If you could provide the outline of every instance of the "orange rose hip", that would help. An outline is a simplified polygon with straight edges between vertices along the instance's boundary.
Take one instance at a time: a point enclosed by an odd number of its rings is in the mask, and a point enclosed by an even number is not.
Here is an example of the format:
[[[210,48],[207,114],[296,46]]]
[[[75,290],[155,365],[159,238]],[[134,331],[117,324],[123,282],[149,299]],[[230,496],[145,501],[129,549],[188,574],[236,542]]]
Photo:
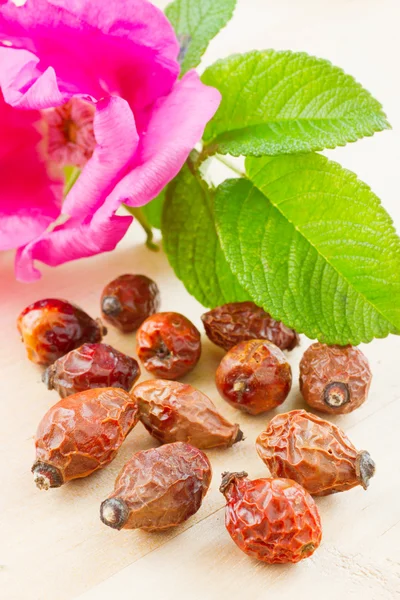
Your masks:
[[[244,471],[239,473],[224,473],[220,489],[226,499],[225,520],[226,528],[233,540],[244,553],[266,563],[295,563],[312,555],[319,545],[322,537],[321,521],[317,507],[311,495],[295,482],[289,479],[278,479],[270,478],[250,481]]]
[[[166,380],[149,380],[139,384],[133,389],[132,394],[138,404],[140,419],[148,431],[158,440],[163,443],[169,443],[178,441],[191,443],[198,448],[228,447],[243,439],[243,434],[238,425],[233,425],[218,412],[215,406],[207,396],[190,385]]]
[[[114,490],[106,500],[102,502],[100,509],[100,517],[104,524],[116,529],[143,529],[149,531],[162,530],[179,525],[197,512],[210,485],[212,474],[210,462],[202,451],[189,444],[176,442],[136,453],[125,465],[116,480]]]
[[[161,312],[151,316],[143,322],[137,333],[137,353],[146,370],[150,372],[156,377],[166,379],[178,379],[193,369],[201,356],[201,340],[199,331],[188,319],[179,313],[171,312]]]
[[[36,435],[36,460],[32,468],[35,483],[39,489],[47,489],[51,487],[59,487],[70,480],[84,477],[105,466],[113,460],[125,438],[138,421],[138,410],[136,401],[125,391],[115,388],[89,389],[62,399],[47,412],[39,424]]]
[[[372,376],[368,360],[359,348],[351,346],[330,346],[316,342],[308,348],[304,354],[300,364],[300,389],[306,402],[312,407],[322,412],[333,414],[342,414],[351,412],[360,406],[367,398],[371,382]]]
[[[301,485],[312,495],[321,496],[348,490],[358,485],[366,489],[375,471],[375,464],[367,451],[357,451],[345,434],[335,425],[303,410],[295,410],[274,417],[263,432],[258,437],[256,443],[257,452],[273,476],[291,478]]]
[[[216,385],[222,397],[235,407],[254,415],[270,410],[280,405],[287,397],[291,388],[292,380],[291,368],[284,354],[277,346],[266,340],[248,340],[240,343],[233,347],[223,358],[216,372]]]

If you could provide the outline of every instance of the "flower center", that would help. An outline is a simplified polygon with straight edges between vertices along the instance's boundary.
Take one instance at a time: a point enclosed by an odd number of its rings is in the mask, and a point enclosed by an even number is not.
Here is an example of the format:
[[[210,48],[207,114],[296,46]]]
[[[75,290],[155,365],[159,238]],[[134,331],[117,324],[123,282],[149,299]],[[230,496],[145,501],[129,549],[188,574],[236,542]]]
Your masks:
[[[42,113],[47,126],[47,134],[46,139],[48,156],[51,161],[62,167],[71,165],[82,168],[90,158],[92,156],[96,143],[93,127],[93,121],[95,110],[94,106],[80,99],[73,98],[65,104],[59,107],[43,110]]]

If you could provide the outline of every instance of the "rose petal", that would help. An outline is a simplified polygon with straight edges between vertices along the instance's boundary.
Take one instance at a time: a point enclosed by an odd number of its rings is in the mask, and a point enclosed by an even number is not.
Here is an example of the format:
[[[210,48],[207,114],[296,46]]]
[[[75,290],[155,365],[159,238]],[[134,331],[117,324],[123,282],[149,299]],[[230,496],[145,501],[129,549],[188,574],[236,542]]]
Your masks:
[[[56,219],[60,212],[63,187],[63,180],[60,173],[52,175],[48,172],[46,165],[39,154],[39,146],[41,138],[36,126],[40,116],[37,111],[19,111],[7,105],[4,101],[0,92],[0,119],[2,134],[0,142],[0,251],[18,247],[27,243],[42,233]]]
[[[110,94],[117,94],[127,99],[133,108],[145,107],[160,96],[168,93],[176,79],[180,68],[176,60],[179,49],[175,35],[170,24],[160,10],[145,0],[115,0],[106,3],[89,0],[28,0],[24,6],[18,7],[10,2],[0,6],[0,39],[12,44],[11,48],[4,48],[0,59],[3,67],[0,82],[7,102],[25,108],[45,108],[62,104],[74,95],[99,99]],[[21,58],[16,57],[21,48],[23,53]]]
[[[172,92],[166,97],[159,100],[154,107],[146,131],[142,133],[135,162],[129,174],[120,181],[98,212],[101,218],[102,211],[108,212],[116,210],[123,201],[131,206],[142,206],[151,200],[177,175],[190,152],[202,136],[205,125],[217,110],[221,97],[217,90],[202,84],[196,72],[192,71],[186,74],[174,87]]]
[[[56,266],[72,260],[92,256],[96,254],[113,250],[117,244],[124,236],[132,221],[130,216],[122,217],[111,215],[104,215],[103,219],[97,218],[95,222],[83,222],[73,218],[50,232],[44,234],[24,247],[19,249],[16,256],[15,270],[17,279],[23,282],[31,282],[41,278],[41,273],[34,265],[34,260],[38,260],[50,266]]]
[[[99,102],[96,107],[94,122],[94,129],[97,145],[93,155],[84,168],[77,181],[69,193],[63,205],[63,213],[75,217],[82,218],[93,213],[104,201],[106,197],[112,190],[121,177],[123,171],[136,151],[139,138],[136,128],[133,114],[127,102],[121,98],[113,97]]]

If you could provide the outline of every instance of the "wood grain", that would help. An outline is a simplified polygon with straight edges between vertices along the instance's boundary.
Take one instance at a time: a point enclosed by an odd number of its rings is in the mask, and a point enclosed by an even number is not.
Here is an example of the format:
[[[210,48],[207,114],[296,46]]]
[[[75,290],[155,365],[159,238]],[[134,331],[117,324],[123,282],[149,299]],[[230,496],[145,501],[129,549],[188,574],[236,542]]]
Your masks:
[[[137,531],[117,532],[105,527],[99,520],[99,505],[112,487],[116,473],[133,452],[152,446],[154,442],[140,424],[130,435],[115,461],[103,472],[46,493],[35,489],[30,471],[33,455],[33,435],[41,416],[57,399],[55,392],[48,392],[40,381],[41,371],[26,360],[15,326],[16,314],[29,303],[41,297],[64,297],[80,305],[93,316],[99,315],[99,297],[105,282],[124,272],[144,273],[158,281],[162,296],[162,309],[182,311],[201,329],[200,316],[203,310],[174,276],[163,253],[151,253],[142,245],[143,235],[136,225],[115,252],[53,269],[43,268],[44,278],[31,286],[15,283],[11,252],[0,256],[1,281],[0,350],[2,493],[0,499],[0,596],[6,600],[99,600],[122,596],[170,599],[263,599],[275,595],[280,598],[359,598],[375,600],[394,598],[399,591],[400,565],[400,486],[397,463],[400,413],[399,363],[400,338],[376,341],[364,348],[375,374],[368,402],[354,413],[333,420],[343,427],[358,447],[368,449],[377,463],[377,473],[366,493],[361,488],[318,500],[324,527],[323,543],[313,557],[295,566],[266,566],[249,559],[232,543],[223,525],[223,498],[218,490],[221,471],[246,469],[253,478],[268,473],[255,451],[254,440],[272,415],[253,417],[240,414],[218,397],[212,378],[223,353],[203,337],[203,354],[199,366],[184,380],[200,388],[213,399],[227,418],[240,423],[247,439],[228,450],[208,451],[215,477],[201,510],[183,526],[165,534],[147,534]],[[237,13],[230,27],[211,45],[206,57],[207,63],[232,52],[267,47],[301,49],[330,59],[355,75],[383,102],[393,126],[400,125],[398,100],[399,82],[395,77],[400,43],[397,28],[399,12],[398,0],[301,0],[239,0]],[[399,134],[389,132],[328,154],[357,172],[380,196],[396,223],[400,223],[398,184]],[[111,328],[105,341],[134,356],[134,335],[122,336]],[[309,341],[302,339],[302,346],[289,355],[296,381],[299,361]],[[282,410],[304,406],[296,384]],[[221,168],[216,178],[226,174]]]

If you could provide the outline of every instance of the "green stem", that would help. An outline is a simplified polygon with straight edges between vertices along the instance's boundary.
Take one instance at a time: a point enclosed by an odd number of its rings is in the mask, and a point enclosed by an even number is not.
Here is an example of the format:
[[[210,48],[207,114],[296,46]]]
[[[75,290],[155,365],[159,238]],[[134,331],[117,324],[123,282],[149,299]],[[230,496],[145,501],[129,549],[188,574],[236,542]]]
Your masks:
[[[245,173],[240,169],[234,165],[222,155],[214,155],[213,159],[214,158],[223,164],[241,177],[245,177]]]
[[[146,245],[150,250],[155,251],[159,251],[159,246],[153,242],[153,232],[143,212],[140,207],[131,207],[124,204],[125,209],[132,215],[133,215],[140,224],[145,232],[147,237],[146,241]]]
[[[81,172],[81,170],[77,167],[71,167],[73,168],[68,167],[63,171],[65,172],[67,177],[64,190],[64,198],[65,198],[76,182]]]

